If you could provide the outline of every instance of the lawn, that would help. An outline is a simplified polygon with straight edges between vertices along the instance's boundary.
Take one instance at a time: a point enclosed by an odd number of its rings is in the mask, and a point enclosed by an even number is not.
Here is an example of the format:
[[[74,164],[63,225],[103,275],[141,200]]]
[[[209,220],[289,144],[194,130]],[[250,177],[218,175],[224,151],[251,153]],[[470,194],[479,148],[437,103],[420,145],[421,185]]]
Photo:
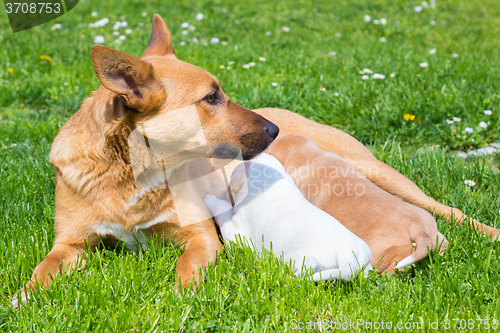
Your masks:
[[[90,49],[98,35],[104,38],[103,44],[138,57],[149,41],[152,15],[159,12],[170,28],[178,58],[206,69],[220,79],[226,93],[236,102],[250,108],[271,106],[290,109],[314,120],[344,130],[365,143],[378,158],[400,171],[438,201],[458,208],[482,222],[500,229],[500,155],[462,159],[454,156],[457,149],[466,151],[500,141],[499,121],[500,107],[500,4],[497,0],[471,1],[437,1],[435,9],[415,1],[232,1],[98,1],[82,0],[71,12],[56,20],[24,32],[12,34],[6,13],[0,14],[0,254],[0,330],[65,332],[100,331],[189,331],[208,332],[321,330],[354,331],[468,331],[500,330],[499,273],[500,242],[493,243],[467,226],[454,226],[437,217],[438,227],[451,244],[442,257],[435,254],[395,275],[375,275],[349,283],[336,282],[315,284],[306,278],[293,277],[288,267],[272,256],[258,257],[246,247],[232,247],[207,271],[202,290],[178,295],[174,290],[176,262],[182,252],[177,246],[160,247],[152,242],[147,250],[133,252],[117,249],[102,249],[89,256],[86,268],[67,276],[56,276],[53,290],[38,293],[32,302],[13,311],[9,300],[28,280],[35,266],[52,248],[55,174],[48,160],[50,146],[60,127],[77,111],[82,100],[99,86],[90,57]],[[92,23],[108,17],[109,23],[101,27],[88,27]],[[115,21],[128,22],[117,29],[123,40],[113,34]],[[475,186],[464,185],[464,180],[474,180]],[[181,28],[185,21],[196,28]],[[376,72],[386,78],[372,78]],[[205,14],[202,20],[196,19],[198,13]]]

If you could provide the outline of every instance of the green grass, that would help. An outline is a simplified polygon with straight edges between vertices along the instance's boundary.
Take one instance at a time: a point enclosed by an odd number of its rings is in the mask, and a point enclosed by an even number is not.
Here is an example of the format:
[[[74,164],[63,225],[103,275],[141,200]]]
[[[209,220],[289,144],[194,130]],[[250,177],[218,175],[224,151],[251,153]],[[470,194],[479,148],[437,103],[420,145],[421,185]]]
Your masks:
[[[21,33],[11,34],[6,13],[0,14],[0,219],[0,331],[94,331],[291,331],[294,323],[325,321],[330,325],[366,320],[374,322],[424,322],[424,331],[434,331],[427,325],[439,321],[439,330],[444,332],[447,318],[452,332],[469,330],[452,319],[500,319],[499,287],[500,243],[493,243],[467,226],[456,227],[438,218],[438,227],[451,243],[443,256],[433,255],[394,276],[375,275],[347,284],[336,282],[316,285],[306,279],[292,277],[290,269],[270,255],[262,259],[245,247],[234,247],[223,254],[215,266],[208,268],[203,289],[178,296],[174,290],[175,264],[181,253],[179,247],[158,247],[153,242],[148,250],[136,252],[100,250],[89,257],[86,269],[67,276],[57,276],[53,290],[39,293],[30,304],[12,311],[9,299],[27,282],[35,266],[50,251],[54,237],[54,172],[48,161],[51,142],[64,122],[78,109],[81,101],[99,86],[89,54],[95,35],[104,35],[106,45],[138,57],[149,40],[152,13],[160,13],[170,27],[178,58],[202,67],[219,77],[228,96],[248,108],[272,106],[290,109],[315,120],[344,130],[367,144],[378,158],[399,170],[431,196],[499,229],[500,177],[497,172],[500,156],[461,160],[450,154],[450,149],[468,149],[499,141],[500,87],[500,52],[500,4],[496,1],[438,1],[436,9],[413,10],[419,1],[275,1],[263,3],[245,0],[232,3],[172,1],[83,1],[72,11],[56,21]],[[133,31],[121,45],[113,44],[112,27],[116,20],[126,20]],[[386,75],[386,80],[362,80],[359,71],[365,68]],[[389,20],[386,26],[363,22],[363,15]],[[107,16],[111,23],[101,28],[89,28],[87,24]],[[181,34],[183,21],[197,26],[187,37]],[[209,44],[212,36],[228,42],[227,46]],[[455,116],[463,120],[450,126],[444,121]],[[475,187],[464,186],[464,179],[475,179]],[[363,325],[345,331],[371,331]],[[253,60],[257,65],[248,70],[241,67]],[[203,21],[193,19],[199,11],[206,15]],[[62,23],[62,29],[51,31],[53,23]],[[491,122],[485,130],[478,126],[480,121]],[[218,68],[234,60],[231,70]],[[404,114],[416,115],[414,120],[404,121]],[[52,62],[40,58],[41,54],[51,56]],[[474,133],[467,134],[464,127],[473,127]],[[430,67],[420,68],[420,62],[428,62]],[[485,108],[493,111],[491,116],[484,115]],[[90,17],[93,10],[100,14],[97,18]],[[437,48],[437,54],[428,54],[431,48]],[[478,331],[479,320],[471,331]],[[200,43],[189,42],[195,36]]]

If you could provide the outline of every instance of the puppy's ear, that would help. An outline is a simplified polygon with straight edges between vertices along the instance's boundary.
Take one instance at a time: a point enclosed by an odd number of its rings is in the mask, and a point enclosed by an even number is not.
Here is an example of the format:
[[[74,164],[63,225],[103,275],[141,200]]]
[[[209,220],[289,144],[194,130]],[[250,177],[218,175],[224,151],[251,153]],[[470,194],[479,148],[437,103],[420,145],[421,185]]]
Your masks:
[[[152,65],[135,57],[131,56],[101,45],[92,46],[91,55],[97,77],[102,84],[110,90],[122,96],[126,105],[138,111],[149,111],[159,107],[166,97],[166,93],[160,81],[156,79]]]
[[[246,172],[245,163],[241,162],[232,172],[229,186],[232,191],[236,192],[243,187],[243,186],[247,181],[247,176]]]
[[[175,55],[174,49],[172,45],[171,36],[169,31],[166,25],[162,19],[158,14],[154,14],[152,25],[153,23],[152,34],[149,43],[141,58],[157,56]]]

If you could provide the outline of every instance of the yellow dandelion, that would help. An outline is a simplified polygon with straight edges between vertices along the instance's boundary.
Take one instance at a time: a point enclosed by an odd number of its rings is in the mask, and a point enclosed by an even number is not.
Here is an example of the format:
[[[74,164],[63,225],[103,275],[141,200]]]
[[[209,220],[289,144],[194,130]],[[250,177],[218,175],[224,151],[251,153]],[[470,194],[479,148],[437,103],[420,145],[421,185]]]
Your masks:
[[[403,117],[405,121],[409,121],[409,120],[413,121],[415,119],[415,115],[407,114],[406,113]]]
[[[227,295],[227,292],[224,290],[222,290],[222,295],[225,296]]]
[[[54,60],[49,56],[45,55],[41,55],[40,58],[41,60],[45,60],[49,62],[51,62]]]
[[[14,69],[10,67],[6,70],[10,73],[13,73],[14,71]]]

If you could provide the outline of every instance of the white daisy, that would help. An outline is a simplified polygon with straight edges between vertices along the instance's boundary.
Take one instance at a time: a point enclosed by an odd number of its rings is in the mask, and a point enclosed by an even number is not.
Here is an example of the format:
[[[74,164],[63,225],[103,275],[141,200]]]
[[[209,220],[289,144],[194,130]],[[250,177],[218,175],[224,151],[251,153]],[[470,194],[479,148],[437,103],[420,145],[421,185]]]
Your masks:
[[[386,25],[387,23],[387,19],[383,18],[380,19],[380,24],[382,25]]]
[[[380,23],[379,20],[375,19],[374,21],[373,19],[373,23],[377,25]]]
[[[197,38],[193,38],[192,41],[194,43],[198,43],[199,42]]]
[[[321,86],[320,91],[325,92],[326,90],[323,86],[322,88]]]
[[[456,53],[452,54],[453,59],[454,58],[457,58],[459,56],[457,55],[459,54]]]
[[[119,31],[113,31],[112,34],[114,36],[119,36],[120,35]]]
[[[464,184],[468,185],[468,186],[472,187],[476,185],[475,181],[471,180],[464,180]]]
[[[367,75],[363,75],[361,78],[364,80],[368,80],[369,78],[369,76]]]
[[[370,69],[366,68],[361,71],[365,74],[372,74],[373,73]]]
[[[129,24],[125,21],[124,21],[122,22],[121,23],[121,27],[127,27],[128,25]]]
[[[99,14],[95,11],[94,10],[91,14],[92,17],[97,17],[98,15]]]
[[[126,29],[125,32],[127,34],[131,34],[132,33],[132,29]]]
[[[285,32],[289,32],[290,30],[290,28],[285,26],[284,28],[283,26],[282,30]]]
[[[463,130],[467,133],[473,133],[473,128],[469,127],[467,127]]]
[[[225,13],[227,11],[226,8],[222,8],[221,11],[223,13]]]
[[[432,25],[436,25],[436,23],[433,19],[430,23]]]
[[[487,126],[488,126],[486,122],[483,121],[479,123],[479,126],[482,128],[487,128]]]
[[[423,62],[419,64],[420,66],[420,67],[424,68],[428,67],[428,63],[424,62]]]
[[[250,65],[248,64],[244,64],[242,67],[245,69],[249,69],[250,67]]]
[[[379,41],[383,43],[386,43],[386,38],[385,37],[381,37],[380,39],[379,37]]]
[[[202,13],[198,13],[196,16],[196,20],[200,21],[203,20],[204,16]]]
[[[452,118],[453,122],[461,122],[461,118],[455,117]]]
[[[373,74],[372,78],[375,79],[385,79],[385,76],[381,74],[377,73]]]
[[[394,72],[390,74],[390,77],[393,78],[396,76],[396,73]]]
[[[484,112],[483,110],[484,114],[489,116],[492,115],[492,111],[490,110],[484,110]]]
[[[189,23],[185,22],[181,24],[181,28],[183,29],[187,29],[189,27]]]
[[[187,42],[183,41],[181,42],[180,43],[181,47],[182,46],[186,45],[186,43]]]
[[[422,1],[421,6],[424,8],[429,8],[429,4],[425,1]]]
[[[184,30],[180,33],[183,35],[187,35],[188,33],[188,31],[186,30]]]
[[[339,96],[339,93],[338,92],[334,92],[335,97],[336,96]]]
[[[214,37],[212,39],[211,37],[210,43],[215,44],[219,43],[220,40],[218,39],[220,38]]]
[[[414,9],[415,12],[421,12],[422,10],[422,6],[415,6]]]
[[[429,49],[429,54],[436,54],[437,50],[438,49],[434,48],[430,50]]]
[[[452,120],[446,119],[447,124],[450,125],[454,123],[454,121]]]
[[[265,62],[266,60],[266,58],[264,57],[259,57],[259,61]]]
[[[141,15],[142,17],[146,17],[147,15],[146,11],[145,13],[144,11]]]
[[[371,17],[369,15],[365,15],[363,19],[364,19],[365,22],[370,22],[371,21]]]
[[[337,53],[334,51],[330,52],[327,54],[330,56],[336,56]]]
[[[196,30],[196,27],[192,25],[190,25],[188,29],[189,31],[193,31]]]
[[[105,43],[104,42],[105,40],[103,36],[97,35],[99,36],[95,36],[94,41],[94,43],[99,44]]]
[[[248,65],[252,67],[253,67],[257,64],[254,62],[250,62]]]
[[[62,26],[61,24],[57,23],[58,24],[54,24],[51,28],[51,30],[56,30],[61,28]]]
[[[266,36],[270,36],[272,34],[271,31],[266,31],[265,34]]]
[[[126,36],[125,35],[121,35],[121,37],[120,35],[118,39],[122,41],[126,40]]]
[[[273,87],[279,86],[278,85],[278,83],[277,82],[273,82],[271,83]]]

